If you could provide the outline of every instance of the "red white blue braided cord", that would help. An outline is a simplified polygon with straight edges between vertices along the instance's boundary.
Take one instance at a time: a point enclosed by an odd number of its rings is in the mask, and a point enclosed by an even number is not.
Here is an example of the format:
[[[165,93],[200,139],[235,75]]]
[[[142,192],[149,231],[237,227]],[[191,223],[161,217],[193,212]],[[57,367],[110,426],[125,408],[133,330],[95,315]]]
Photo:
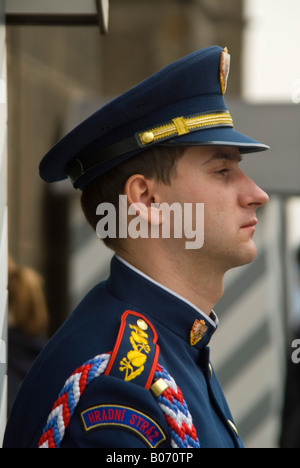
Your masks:
[[[86,387],[91,381],[105,372],[108,363],[111,356],[110,354],[102,354],[88,361],[76,370],[65,383],[64,387],[59,394],[58,398],[54,404],[51,412],[49,415],[38,445],[39,448],[59,448],[67,427],[78,403],[80,398]]]
[[[65,384],[52,408],[38,444],[38,448],[59,448],[63,439],[66,430],[80,398],[86,387],[90,382],[105,372],[107,366],[111,356],[110,354],[102,354],[88,361],[76,370],[65,383]],[[157,399],[159,405],[163,412],[170,431],[171,439],[171,444],[173,448],[200,448],[200,446],[190,413],[184,400],[181,392],[174,380],[163,367],[158,364],[154,377],[154,381],[163,378],[169,386]]]
[[[200,445],[192,419],[186,403],[180,390],[177,386],[174,380],[162,366],[158,364],[157,369],[154,375],[154,380],[157,380],[161,378],[168,384],[168,389],[163,392],[157,399],[158,404],[163,412],[167,421],[171,435],[171,444],[173,448],[200,448]]]

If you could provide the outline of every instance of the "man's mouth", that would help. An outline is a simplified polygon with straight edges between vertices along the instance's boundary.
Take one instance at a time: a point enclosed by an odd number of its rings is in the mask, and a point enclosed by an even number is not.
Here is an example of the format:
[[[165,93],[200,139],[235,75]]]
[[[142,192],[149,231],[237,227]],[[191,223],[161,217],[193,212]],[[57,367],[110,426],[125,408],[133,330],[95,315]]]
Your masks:
[[[256,218],[252,220],[248,223],[240,227],[243,229],[251,229],[255,231],[255,226],[257,225],[258,221]]]

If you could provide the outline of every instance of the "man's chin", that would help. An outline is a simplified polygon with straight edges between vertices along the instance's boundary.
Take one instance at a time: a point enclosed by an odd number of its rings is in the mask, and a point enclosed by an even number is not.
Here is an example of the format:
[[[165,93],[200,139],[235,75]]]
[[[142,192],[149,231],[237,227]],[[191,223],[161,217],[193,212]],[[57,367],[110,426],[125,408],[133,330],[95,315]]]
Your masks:
[[[246,265],[251,263],[256,259],[257,255],[257,249],[256,245],[252,240],[251,243],[246,247],[239,252],[239,254],[236,259],[237,261],[237,265],[235,266],[241,266]]]
[[[228,256],[227,270],[230,270],[234,268],[243,266],[251,263],[256,259],[257,255],[257,248],[254,242],[251,242],[251,244],[248,244],[245,248],[245,246],[235,250],[233,254],[229,257]]]

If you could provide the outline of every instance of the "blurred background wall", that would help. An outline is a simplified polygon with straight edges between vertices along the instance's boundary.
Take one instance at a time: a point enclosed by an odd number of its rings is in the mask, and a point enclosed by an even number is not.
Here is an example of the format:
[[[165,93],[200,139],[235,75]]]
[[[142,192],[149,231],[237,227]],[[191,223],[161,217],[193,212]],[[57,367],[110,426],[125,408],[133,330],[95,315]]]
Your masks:
[[[110,6],[109,33],[101,37],[97,26],[25,26],[7,25],[8,109],[8,220],[9,250],[15,261],[31,266],[43,276],[50,315],[50,335],[54,332],[89,288],[107,276],[112,253],[105,248],[86,224],[79,208],[79,194],[66,183],[47,185],[40,180],[38,172],[39,161],[51,146],[65,133],[105,102],[127,89],[168,63],[199,48],[214,44],[228,47],[232,58],[227,100],[232,109],[237,128],[269,144],[275,147],[274,151],[259,161],[255,158],[244,163],[250,174],[258,175],[260,185],[270,192],[270,204],[260,212],[257,239],[260,254],[252,265],[231,272],[226,279],[226,292],[216,310],[220,318],[220,328],[213,342],[213,363],[220,376],[234,416],[247,447],[273,447],[279,444],[285,384],[286,364],[290,353],[292,296],[290,286],[294,281],[294,252],[300,240],[300,231],[295,219],[300,219],[298,197],[300,193],[297,170],[299,158],[297,127],[294,120],[298,118],[299,107],[292,103],[291,94],[297,98],[296,81],[284,99],[274,100],[275,90],[266,105],[261,85],[254,85],[255,58],[259,57],[258,67],[263,63],[267,74],[268,50],[260,45],[251,46],[252,36],[269,13],[251,9],[248,1],[238,0],[111,0]],[[294,170],[288,172],[288,160],[284,168],[285,173],[275,184],[271,173],[281,171],[281,149],[289,144]],[[285,125],[291,132],[285,137],[282,118],[283,112]],[[279,131],[274,131],[273,116]],[[269,125],[266,133],[270,141],[265,138],[265,125]],[[282,12],[274,8],[275,12],[282,17]],[[286,49],[276,55],[279,59]]]

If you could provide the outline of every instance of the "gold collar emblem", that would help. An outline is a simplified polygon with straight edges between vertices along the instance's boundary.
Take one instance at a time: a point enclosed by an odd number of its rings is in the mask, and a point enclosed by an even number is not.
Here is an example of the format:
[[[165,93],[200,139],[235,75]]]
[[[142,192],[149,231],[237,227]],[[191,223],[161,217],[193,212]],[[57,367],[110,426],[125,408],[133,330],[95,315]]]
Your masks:
[[[208,328],[204,320],[195,320],[195,321],[190,332],[190,342],[191,346],[195,346],[205,335],[208,329]]]

